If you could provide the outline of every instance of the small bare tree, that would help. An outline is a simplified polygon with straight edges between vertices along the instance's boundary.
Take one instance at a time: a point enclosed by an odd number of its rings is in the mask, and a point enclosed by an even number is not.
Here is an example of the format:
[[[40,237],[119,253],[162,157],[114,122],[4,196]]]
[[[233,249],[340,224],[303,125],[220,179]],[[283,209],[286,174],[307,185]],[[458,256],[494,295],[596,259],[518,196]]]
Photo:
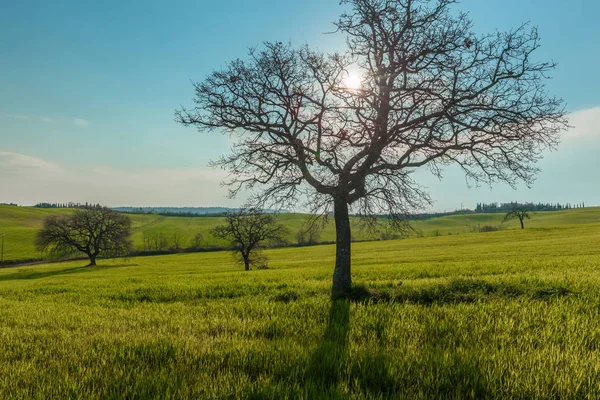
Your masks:
[[[129,254],[132,248],[132,243],[130,239],[131,221],[128,216],[116,212],[106,207],[94,206],[76,209],[71,215],[52,215],[46,218],[42,229],[37,233],[35,245],[39,251],[48,252],[55,256],[65,256],[80,252],[86,254],[90,260],[90,266],[95,266],[97,257],[101,254],[105,256],[125,256]]]
[[[518,219],[520,223],[521,229],[524,229],[524,219],[531,219],[530,210],[526,204],[514,204],[513,209],[506,214],[503,220],[504,223],[513,219]]]
[[[152,247],[152,242],[150,234],[147,232],[143,232],[143,250],[146,251],[151,251]]]
[[[253,200],[257,205],[293,208],[303,197],[318,211],[333,211],[336,228],[336,260],[333,278],[333,292],[344,291],[351,286],[351,242],[350,211],[374,221],[376,214],[388,214],[395,223],[401,223],[407,214],[429,203],[429,196],[412,178],[415,169],[426,167],[440,178],[444,167],[453,164],[459,166],[471,182],[505,182],[514,186],[519,180],[531,185],[537,169],[535,165],[545,150],[557,146],[560,131],[568,125],[561,100],[548,95],[544,82],[556,64],[539,60],[533,53],[541,46],[537,30],[524,25],[511,31],[476,35],[467,14],[453,11],[454,0],[342,0],[348,9],[335,24],[337,31],[347,37],[347,52],[340,54],[321,54],[305,46],[297,49],[281,42],[267,43],[250,51],[248,59],[233,61],[195,85],[195,108],[178,110],[175,118],[182,124],[195,126],[201,131],[217,130],[236,138],[230,153],[213,164],[231,171],[230,192],[233,197],[241,190],[262,188]]]
[[[323,229],[323,222],[322,222],[315,218],[308,218],[301,226],[296,234],[296,239],[299,245],[312,245],[318,243]]]
[[[225,218],[225,224],[217,226],[211,230],[211,234],[217,238],[224,239],[229,241],[236,257],[243,263],[246,271],[250,270],[251,265],[258,263],[262,264],[266,263],[266,257],[260,253],[259,249],[267,242],[276,243],[280,243],[284,241],[288,231],[284,225],[277,223],[275,215],[263,213],[261,209],[254,209],[250,208],[228,213]]]
[[[172,249],[176,251],[178,251],[182,249],[182,238],[181,233],[177,232],[178,233],[174,233],[173,238],[173,242]]]
[[[192,237],[191,242],[191,248],[195,250],[197,250],[201,248],[203,243],[204,243],[204,238],[202,234],[203,233],[198,232]]]
[[[144,248],[145,251],[163,251],[167,250],[169,245],[168,240],[164,233],[160,232],[161,233],[152,233],[144,232],[143,236]]]

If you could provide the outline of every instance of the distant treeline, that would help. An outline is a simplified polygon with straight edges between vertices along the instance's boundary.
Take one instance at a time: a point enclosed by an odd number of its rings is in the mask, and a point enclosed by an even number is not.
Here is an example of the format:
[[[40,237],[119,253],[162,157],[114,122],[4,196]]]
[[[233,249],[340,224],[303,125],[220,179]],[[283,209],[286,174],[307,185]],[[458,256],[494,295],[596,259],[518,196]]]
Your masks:
[[[585,208],[585,202],[574,204],[568,203],[564,204],[556,203],[525,203],[511,202],[509,203],[478,203],[475,209],[475,213],[500,213],[509,212],[517,208],[525,208],[529,211],[555,211],[579,208]]]
[[[410,219],[417,220],[425,220],[447,216],[455,215],[472,214],[475,212],[472,210],[464,209],[462,210],[458,210],[453,212],[435,213],[423,213],[419,214],[411,215]]]
[[[493,202],[495,203],[477,203],[475,210],[466,209],[458,210],[451,212],[411,214],[408,219],[424,220],[452,215],[478,213],[502,213],[511,211],[518,207],[524,207],[531,211],[555,211],[581,208],[585,208],[585,202],[574,204],[568,203],[564,204],[556,203],[520,203],[516,202],[504,203]],[[238,211],[240,209],[221,207],[114,207],[113,210],[120,212],[134,214],[152,214],[166,216],[188,217],[207,216],[222,216],[230,212]],[[40,208],[76,208],[101,206],[98,204],[67,202],[68,203],[38,203],[33,207]],[[289,211],[263,210],[267,213],[286,213]],[[11,203],[0,203],[4,205],[17,206],[17,204]],[[387,218],[390,216],[380,214],[379,218]]]
[[[0,203],[0,205],[11,206],[18,206],[18,204],[14,203]]]
[[[461,210],[457,210],[452,212],[426,213],[412,214],[407,214],[404,219],[407,220],[425,220],[447,216],[456,215],[471,214],[476,213],[472,210],[465,209]],[[377,218],[382,219],[387,219],[391,217],[388,215],[377,215]]]
[[[116,207],[112,209],[119,212],[134,214],[152,214],[166,216],[187,217],[224,215],[228,212],[235,210],[233,209],[222,207]]]
[[[83,203],[68,202],[64,203],[39,203],[33,206],[36,208],[74,208],[95,207],[101,207],[101,205],[99,204]]]
[[[570,203],[563,204],[557,203],[525,203],[511,202],[509,203],[477,203],[475,210],[467,209],[463,209],[450,212],[428,213],[410,214],[405,217],[409,220],[425,220],[447,216],[481,213],[504,213],[509,212],[516,208],[523,207],[530,211],[555,211],[580,208],[585,208],[585,203],[572,204]],[[389,215],[378,215],[378,218],[384,219],[389,218]]]
[[[120,212],[134,214],[154,214],[164,216],[188,217],[207,216],[223,216],[230,212],[234,212],[239,211],[239,209],[222,207],[114,207],[113,210]],[[288,212],[286,211],[262,210],[266,213],[282,212],[283,213]]]

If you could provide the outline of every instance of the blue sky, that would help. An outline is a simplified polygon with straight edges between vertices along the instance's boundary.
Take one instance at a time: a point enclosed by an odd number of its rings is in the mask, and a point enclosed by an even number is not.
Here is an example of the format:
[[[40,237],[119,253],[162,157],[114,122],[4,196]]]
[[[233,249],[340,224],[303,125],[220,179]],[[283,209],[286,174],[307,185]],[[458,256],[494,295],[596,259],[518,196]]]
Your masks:
[[[218,185],[224,174],[207,168],[207,162],[228,151],[228,139],[219,135],[203,135],[173,123],[173,111],[181,105],[190,105],[193,94],[191,81],[197,81],[230,60],[244,56],[247,48],[266,40],[289,41],[296,45],[306,43],[323,51],[342,50],[343,37],[327,34],[341,9],[336,0],[176,1],[62,1],[58,2],[40,1],[4,2],[0,8],[0,202],[31,204],[40,201],[89,201],[115,205],[196,205],[200,206],[237,205],[241,200],[225,200],[225,190]],[[483,201],[539,201],[582,202],[600,205],[599,172],[600,128],[600,80],[598,76],[600,28],[600,2],[593,0],[568,1],[546,0],[464,0],[459,7],[470,13],[477,31],[486,32],[514,27],[527,20],[538,27],[543,40],[538,57],[559,62],[548,89],[566,100],[575,128],[565,134],[562,145],[539,165],[544,169],[533,189],[519,188],[516,192],[507,187],[468,189],[458,171],[449,170],[441,182],[421,172],[420,179],[430,189],[437,211],[449,210]]]

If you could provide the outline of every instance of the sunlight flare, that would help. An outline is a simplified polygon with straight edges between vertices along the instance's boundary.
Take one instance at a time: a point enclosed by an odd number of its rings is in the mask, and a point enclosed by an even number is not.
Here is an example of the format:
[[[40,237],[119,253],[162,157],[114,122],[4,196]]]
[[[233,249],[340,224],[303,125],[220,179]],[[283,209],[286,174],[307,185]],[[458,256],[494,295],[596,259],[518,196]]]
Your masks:
[[[344,86],[348,89],[351,89],[356,90],[361,88],[362,86],[362,77],[357,73],[353,72],[349,72],[347,76],[343,81]]]

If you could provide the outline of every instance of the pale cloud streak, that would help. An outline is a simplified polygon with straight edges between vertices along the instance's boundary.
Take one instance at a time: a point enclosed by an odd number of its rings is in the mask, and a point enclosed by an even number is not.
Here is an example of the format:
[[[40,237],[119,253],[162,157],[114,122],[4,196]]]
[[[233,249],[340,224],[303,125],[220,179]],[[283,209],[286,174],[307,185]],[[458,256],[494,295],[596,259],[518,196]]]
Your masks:
[[[42,115],[38,115],[18,114],[4,113],[3,116],[11,119],[25,121],[30,120],[28,121],[37,120],[46,123],[52,123],[56,122],[56,120],[47,116]],[[76,126],[81,127],[87,127],[91,124],[85,119],[81,118],[62,118],[58,120],[63,121],[70,122]]]
[[[226,198],[227,190],[221,187],[220,182],[226,177],[222,171],[206,168],[184,168],[159,170],[125,171],[107,167],[101,167],[89,169],[79,169],[63,166],[41,159],[21,154],[0,152],[0,202],[13,202],[24,205],[32,205],[39,202],[82,202],[99,203],[111,206],[127,205],[144,206],[176,206],[180,205],[201,206],[235,205],[239,203]]]
[[[25,120],[30,118],[30,116],[23,114],[12,114],[6,113],[5,116],[9,118],[21,120]]]
[[[89,126],[89,122],[86,120],[82,118],[74,118],[73,121],[74,125],[76,126],[85,128]]]
[[[219,184],[227,177],[224,171],[207,168],[182,168],[128,171],[106,166],[84,169],[77,168],[15,152],[0,152],[0,202],[14,202],[25,205],[41,202],[64,202],[68,201],[98,203],[114,206],[238,206],[244,199],[230,200],[226,198],[227,190]],[[465,186],[463,173],[449,169],[442,182],[429,177],[424,169],[419,172],[419,181],[430,189],[430,193],[436,202],[434,209],[439,211],[456,209],[462,202],[466,206],[473,206],[478,202],[507,201],[532,201],[573,202],[586,201],[587,205],[600,204],[600,195],[597,190],[597,172],[600,168],[597,152],[600,147],[600,107],[573,112],[570,116],[570,123],[573,127],[562,135],[562,142],[554,152],[548,152],[540,163],[542,171],[531,190],[521,187],[516,192],[505,185],[495,185],[493,191],[486,187],[469,189]]]
[[[600,141],[600,107],[595,107],[574,112],[569,115],[570,125],[573,127],[563,134],[563,140],[567,140],[585,138],[594,138]]]
[[[6,152],[0,152],[0,171],[7,173],[15,172],[19,173],[28,171],[43,172],[43,173],[60,171],[59,166],[41,159],[21,154]]]

